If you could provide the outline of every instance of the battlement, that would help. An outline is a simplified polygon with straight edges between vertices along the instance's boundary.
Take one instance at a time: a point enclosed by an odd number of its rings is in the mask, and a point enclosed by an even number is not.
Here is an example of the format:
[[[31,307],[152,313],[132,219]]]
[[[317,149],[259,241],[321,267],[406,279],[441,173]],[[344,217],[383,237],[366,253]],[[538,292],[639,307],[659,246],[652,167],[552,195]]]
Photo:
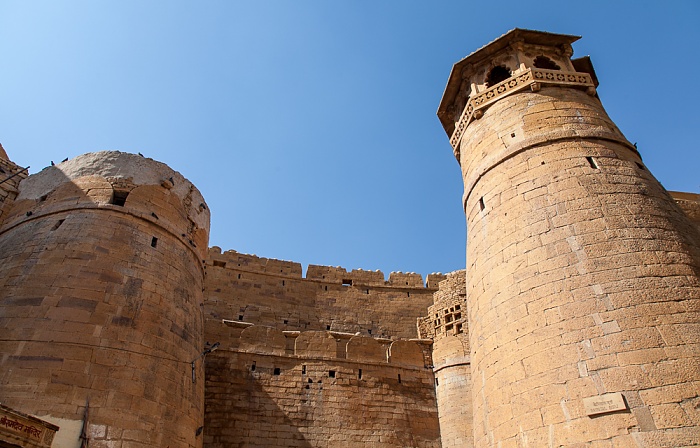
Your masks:
[[[330,284],[365,287],[385,287],[415,289],[437,289],[439,282],[447,277],[441,273],[433,273],[428,275],[424,285],[422,275],[417,273],[391,272],[387,281],[383,272],[379,270],[372,271],[361,269],[354,269],[350,271],[340,266],[309,265],[305,278],[302,272],[302,265],[296,262],[260,257],[254,255],[240,253],[234,250],[223,251],[219,246],[212,246],[208,252],[207,266],[223,268],[228,268],[289,278],[305,279]]]

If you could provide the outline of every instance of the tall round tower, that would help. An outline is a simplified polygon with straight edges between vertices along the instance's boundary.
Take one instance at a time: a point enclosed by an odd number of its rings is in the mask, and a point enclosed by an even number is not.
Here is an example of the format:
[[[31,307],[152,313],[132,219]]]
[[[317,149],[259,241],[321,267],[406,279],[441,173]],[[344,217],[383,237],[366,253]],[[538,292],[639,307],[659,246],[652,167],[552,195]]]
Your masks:
[[[629,143],[609,118],[596,95],[596,77],[588,58],[571,60],[571,45],[578,37],[515,29],[455,64],[438,112],[461,166],[465,189],[464,206],[467,219],[467,288],[476,446],[574,446],[599,441],[604,446],[680,446],[700,443],[700,400],[697,385],[700,380],[700,237],[697,230],[644,165],[634,145]]]
[[[178,173],[163,164],[140,156],[117,152],[89,153],[32,175],[20,184],[19,194],[0,232],[0,402],[11,408],[50,421],[60,427],[53,446],[79,447],[83,438],[90,438],[90,446],[201,447],[200,427],[203,419],[203,377],[200,362],[192,363],[203,351],[201,310],[204,260],[208,243],[209,212],[199,191]]]

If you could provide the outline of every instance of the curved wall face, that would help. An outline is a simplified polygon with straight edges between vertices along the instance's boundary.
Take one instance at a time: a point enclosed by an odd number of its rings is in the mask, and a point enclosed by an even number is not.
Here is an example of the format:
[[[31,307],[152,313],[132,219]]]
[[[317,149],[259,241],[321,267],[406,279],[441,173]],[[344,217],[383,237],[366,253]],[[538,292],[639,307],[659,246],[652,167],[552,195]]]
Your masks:
[[[628,143],[607,116],[598,99],[578,90],[561,87],[544,87],[538,92],[525,91],[501,98],[467,127],[460,148],[465,190],[468,231],[467,276],[476,446],[515,446],[516,442],[537,446],[566,446],[610,439],[618,446],[677,446],[698,443],[697,382],[700,378],[698,338],[700,300],[700,246],[695,228],[663,188],[644,167],[633,146]],[[623,411],[597,413],[585,404],[606,393],[606,399],[626,399]]]
[[[433,346],[433,354],[436,396],[442,448],[463,447],[473,447],[473,420],[471,392],[471,367],[469,361],[469,355],[468,344],[464,344],[457,336],[447,336],[436,341]]]
[[[449,273],[439,284],[439,288],[434,295],[434,304],[428,308],[428,315],[418,320],[421,337],[433,339],[432,358],[441,442],[443,448],[473,446],[472,425],[471,374],[469,351],[465,270]]]
[[[201,310],[203,277],[201,262],[206,252],[209,213],[200,194],[186,179],[161,163],[130,154],[105,152],[88,154],[29,177],[23,183],[11,214],[0,231],[0,388],[0,401],[13,408],[57,423],[61,428],[56,436],[63,446],[80,446],[79,434],[89,401],[87,433],[91,446],[201,447],[201,436],[194,435],[203,418],[203,373],[200,361],[196,365],[197,382],[193,384],[190,363],[203,351]]]

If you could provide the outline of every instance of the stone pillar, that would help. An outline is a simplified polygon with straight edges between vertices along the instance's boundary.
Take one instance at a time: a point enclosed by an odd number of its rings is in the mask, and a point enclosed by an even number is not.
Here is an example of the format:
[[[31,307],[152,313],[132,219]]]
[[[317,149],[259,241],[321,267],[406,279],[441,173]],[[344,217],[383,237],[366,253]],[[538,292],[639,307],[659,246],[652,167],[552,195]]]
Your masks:
[[[199,192],[190,182],[164,164],[136,155],[114,152],[100,152],[81,156],[31,176],[20,184],[19,194],[0,232],[0,401],[7,406],[61,426],[54,443],[64,447],[80,446],[80,433],[84,420],[91,447],[202,447],[197,430],[202,424],[204,378],[200,360],[195,364],[196,382],[192,380],[191,362],[204,350],[201,308],[204,258],[207,250],[209,212]]]
[[[682,446],[700,443],[698,382],[700,378],[700,279],[700,238],[692,223],[643,164],[639,154],[608,117],[596,94],[597,79],[588,58],[571,60],[571,45],[578,37],[515,29],[455,65],[438,113],[460,162],[465,186],[464,205],[467,218],[467,289],[473,385],[475,446],[589,446]]]

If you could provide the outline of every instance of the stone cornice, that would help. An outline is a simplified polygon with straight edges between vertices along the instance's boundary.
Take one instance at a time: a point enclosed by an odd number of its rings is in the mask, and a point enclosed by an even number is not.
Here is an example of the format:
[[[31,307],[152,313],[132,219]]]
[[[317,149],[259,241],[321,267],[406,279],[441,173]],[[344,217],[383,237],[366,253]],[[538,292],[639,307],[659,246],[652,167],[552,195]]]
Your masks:
[[[475,119],[480,119],[485,110],[497,101],[505,97],[529,88],[533,92],[539,91],[543,85],[552,86],[560,86],[580,88],[585,88],[590,95],[595,95],[595,84],[589,73],[569,72],[536,68],[529,68],[491,87],[469,99],[450,139],[454,154],[458,161],[460,160],[460,142],[469,124]]]

